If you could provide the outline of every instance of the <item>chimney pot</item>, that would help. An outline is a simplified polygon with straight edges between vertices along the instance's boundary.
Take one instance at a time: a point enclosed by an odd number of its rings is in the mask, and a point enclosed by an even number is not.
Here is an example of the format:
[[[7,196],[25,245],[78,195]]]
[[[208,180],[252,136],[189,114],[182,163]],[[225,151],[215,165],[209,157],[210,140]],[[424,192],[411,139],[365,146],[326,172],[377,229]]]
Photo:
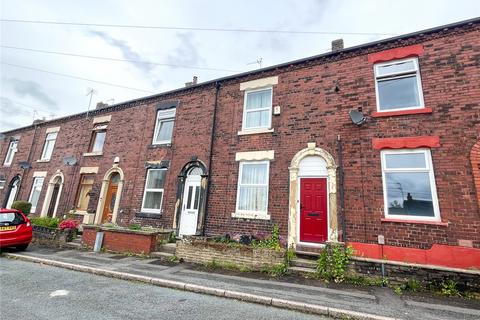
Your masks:
[[[344,49],[344,43],[343,39],[336,39],[331,42],[332,50],[332,52],[340,51],[340,50]]]

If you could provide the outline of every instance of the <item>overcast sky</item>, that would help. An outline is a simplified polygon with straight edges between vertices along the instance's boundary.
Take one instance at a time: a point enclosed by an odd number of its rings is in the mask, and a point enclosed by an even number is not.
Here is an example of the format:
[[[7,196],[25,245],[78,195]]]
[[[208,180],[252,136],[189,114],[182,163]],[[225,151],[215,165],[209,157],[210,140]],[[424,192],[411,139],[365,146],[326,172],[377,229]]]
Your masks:
[[[406,33],[472,18],[480,12],[479,0],[389,1],[278,0],[204,1],[88,0],[77,1],[57,0],[1,0],[1,20],[25,20],[168,27],[173,29],[129,28],[26,23],[0,21],[1,35],[0,131],[31,124],[33,117],[49,119],[87,110],[89,102],[88,89],[93,88],[96,92],[92,100],[92,109],[99,102],[116,103],[181,87],[196,74],[201,82],[257,68],[256,60],[262,58],[264,67],[329,51],[332,39],[343,38],[347,47]],[[335,34],[308,34],[210,31],[194,30],[189,28],[309,31],[339,33]],[[23,49],[38,50],[132,61],[115,61],[37,52]],[[57,75],[59,74],[98,81],[94,82]],[[139,63],[145,60],[156,64]],[[367,33],[361,35],[347,33]]]

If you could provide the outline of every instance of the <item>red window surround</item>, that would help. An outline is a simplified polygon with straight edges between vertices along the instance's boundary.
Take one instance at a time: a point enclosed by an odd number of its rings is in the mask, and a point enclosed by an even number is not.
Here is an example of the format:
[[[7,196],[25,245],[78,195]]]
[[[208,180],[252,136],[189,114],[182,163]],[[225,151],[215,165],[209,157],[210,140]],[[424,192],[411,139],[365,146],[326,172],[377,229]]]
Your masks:
[[[411,57],[416,57],[424,55],[424,50],[422,45],[413,45],[410,46],[392,49],[374,53],[368,55],[368,61],[373,64],[376,63],[383,62],[400,59]]]
[[[383,149],[404,149],[402,148],[411,149],[425,147],[432,148],[436,147],[440,147],[440,142],[438,136],[419,136],[417,137],[412,137],[390,138],[373,138],[372,141],[373,148],[378,150]]]
[[[371,116],[376,118],[379,117],[398,116],[403,115],[420,114],[424,114],[433,113],[432,108],[424,108],[420,109],[403,110],[395,111],[385,111],[379,112],[377,111],[372,113]]]

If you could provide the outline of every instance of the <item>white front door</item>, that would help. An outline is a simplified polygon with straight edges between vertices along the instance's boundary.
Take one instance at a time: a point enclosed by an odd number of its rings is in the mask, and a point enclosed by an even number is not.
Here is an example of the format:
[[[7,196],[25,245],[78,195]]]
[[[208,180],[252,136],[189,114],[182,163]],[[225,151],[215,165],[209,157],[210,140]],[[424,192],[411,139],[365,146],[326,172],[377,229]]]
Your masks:
[[[18,189],[19,179],[18,179],[14,181],[10,191],[10,193],[7,201],[6,208],[10,209],[11,207],[11,206],[15,200]]]
[[[180,219],[179,235],[193,235],[196,233],[198,217],[198,213],[200,201],[200,195],[201,175],[189,175],[186,180],[183,197],[183,202],[182,211]]]

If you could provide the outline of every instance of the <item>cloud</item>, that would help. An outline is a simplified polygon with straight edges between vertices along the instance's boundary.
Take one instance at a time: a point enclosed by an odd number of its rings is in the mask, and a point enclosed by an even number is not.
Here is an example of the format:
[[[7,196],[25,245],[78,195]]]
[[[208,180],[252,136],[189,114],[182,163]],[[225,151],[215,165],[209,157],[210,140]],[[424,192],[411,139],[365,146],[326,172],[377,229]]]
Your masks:
[[[200,55],[198,51],[198,45],[195,41],[193,33],[177,33],[176,35],[180,43],[167,57],[167,63],[170,64],[175,65],[198,66],[204,63],[204,59]]]
[[[153,70],[154,66],[150,64],[146,63],[138,62],[143,60],[139,53],[135,51],[128,45],[126,41],[113,38],[105,32],[93,30],[89,30],[88,34],[100,37],[102,39],[108,44],[119,49],[121,52],[124,58],[128,60],[133,60],[130,63],[140,70],[149,73]]]
[[[38,101],[44,105],[48,106],[54,109],[57,109],[57,102],[44,92],[42,86],[38,83],[34,81],[29,81],[23,80],[16,78],[11,78],[6,81],[10,82],[16,94],[21,97],[30,97]]]
[[[23,107],[16,105],[13,101],[8,98],[4,97],[0,97],[0,115],[1,113],[3,119],[7,118],[8,119],[7,117],[20,116],[22,117],[27,116],[31,116],[31,112],[28,111]]]

